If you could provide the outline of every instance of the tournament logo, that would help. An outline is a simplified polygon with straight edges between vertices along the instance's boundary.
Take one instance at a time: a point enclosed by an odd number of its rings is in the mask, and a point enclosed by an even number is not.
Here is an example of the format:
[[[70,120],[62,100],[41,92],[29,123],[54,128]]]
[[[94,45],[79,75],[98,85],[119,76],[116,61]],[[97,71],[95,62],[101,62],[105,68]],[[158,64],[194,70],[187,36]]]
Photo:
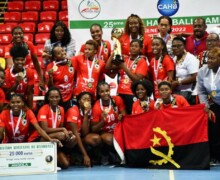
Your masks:
[[[160,14],[166,16],[172,16],[177,13],[177,12],[179,8],[179,1],[177,0],[159,0],[157,4],[157,8]]]
[[[79,12],[81,16],[87,19],[93,19],[98,16],[101,10],[100,4],[95,0],[83,0],[80,4],[78,8]]]

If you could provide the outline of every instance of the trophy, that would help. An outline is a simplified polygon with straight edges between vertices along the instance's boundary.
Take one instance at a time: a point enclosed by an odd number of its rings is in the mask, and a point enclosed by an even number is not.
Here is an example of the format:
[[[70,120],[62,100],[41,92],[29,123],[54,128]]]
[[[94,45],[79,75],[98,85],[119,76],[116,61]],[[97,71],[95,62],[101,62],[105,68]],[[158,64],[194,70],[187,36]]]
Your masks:
[[[122,36],[123,32],[124,31],[120,28],[115,28],[113,29],[112,30],[111,35],[111,39],[112,39],[116,47],[114,48],[114,52],[113,63],[114,61],[119,62],[124,62],[122,55],[121,45],[118,39]]]

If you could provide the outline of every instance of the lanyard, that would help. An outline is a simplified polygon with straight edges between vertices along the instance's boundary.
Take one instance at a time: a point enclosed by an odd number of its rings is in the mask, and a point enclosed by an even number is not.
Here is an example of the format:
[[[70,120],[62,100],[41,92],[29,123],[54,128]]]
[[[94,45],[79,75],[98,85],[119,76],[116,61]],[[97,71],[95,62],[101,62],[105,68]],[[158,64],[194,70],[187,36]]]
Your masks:
[[[52,108],[50,107],[51,112],[52,116],[52,128],[56,128],[58,116],[58,107],[56,107],[56,110],[55,117],[54,119],[54,114]]]
[[[20,76],[19,75],[19,73],[13,74],[13,72],[12,72],[14,68],[14,65],[12,65],[12,67],[10,69],[10,73],[12,77]],[[20,72],[24,74],[22,75],[24,79],[25,76],[26,78],[26,69],[24,68],[23,72]]]
[[[201,44],[201,40],[197,41],[194,39],[194,55],[195,55],[197,51],[197,47]]]
[[[96,58],[101,59],[101,57],[103,49],[103,40],[101,43],[100,51],[99,49],[98,57]]]
[[[154,72],[156,81],[157,81],[158,75],[158,71],[161,61],[161,55],[159,59],[158,58],[157,68],[156,66],[156,62],[155,64],[156,60],[155,58],[154,60]]]
[[[168,32],[165,37],[163,39],[165,43],[167,43],[169,36]]]
[[[139,56],[138,56],[133,60],[133,62],[130,64],[130,57],[128,63],[127,64],[127,68],[130,69],[133,66],[133,64],[136,64],[138,59],[139,59]],[[130,64],[130,65],[129,65]]]
[[[94,56],[91,67],[89,64],[89,60],[88,59],[86,60],[87,62],[88,76],[88,80],[91,81],[92,79],[92,73],[95,62],[95,58]]]
[[[13,113],[11,109],[10,111],[10,119],[12,126],[13,136],[14,134],[14,137],[17,132],[19,128],[18,127],[20,123],[23,112],[21,109],[20,114],[15,128],[14,126],[15,126],[14,122]]]
[[[214,81],[215,81],[220,70],[220,69],[219,67],[217,73],[214,73],[211,69],[211,88],[212,90],[216,90],[216,86]]]
[[[100,105],[102,112],[104,110],[103,103],[102,105],[102,100],[100,98]],[[109,112],[111,108],[111,99],[109,103],[108,112]]]

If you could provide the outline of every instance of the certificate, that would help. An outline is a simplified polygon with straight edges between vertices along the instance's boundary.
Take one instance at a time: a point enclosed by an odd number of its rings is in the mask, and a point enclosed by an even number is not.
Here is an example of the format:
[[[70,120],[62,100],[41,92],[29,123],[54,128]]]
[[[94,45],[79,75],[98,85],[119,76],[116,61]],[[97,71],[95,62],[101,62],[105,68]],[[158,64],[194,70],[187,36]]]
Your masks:
[[[57,171],[57,148],[56,143],[44,142],[37,142],[35,143],[16,143],[0,144],[0,175],[2,176],[15,175],[36,174],[41,174],[56,173]]]

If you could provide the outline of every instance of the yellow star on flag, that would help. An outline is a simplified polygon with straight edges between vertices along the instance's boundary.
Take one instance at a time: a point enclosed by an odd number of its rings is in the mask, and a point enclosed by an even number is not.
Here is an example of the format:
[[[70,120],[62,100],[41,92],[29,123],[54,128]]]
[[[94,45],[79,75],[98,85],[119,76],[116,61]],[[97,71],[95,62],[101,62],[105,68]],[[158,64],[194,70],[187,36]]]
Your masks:
[[[157,137],[154,133],[154,138],[149,140],[153,142],[153,146],[158,145],[160,145],[160,142],[161,138],[157,138]]]

